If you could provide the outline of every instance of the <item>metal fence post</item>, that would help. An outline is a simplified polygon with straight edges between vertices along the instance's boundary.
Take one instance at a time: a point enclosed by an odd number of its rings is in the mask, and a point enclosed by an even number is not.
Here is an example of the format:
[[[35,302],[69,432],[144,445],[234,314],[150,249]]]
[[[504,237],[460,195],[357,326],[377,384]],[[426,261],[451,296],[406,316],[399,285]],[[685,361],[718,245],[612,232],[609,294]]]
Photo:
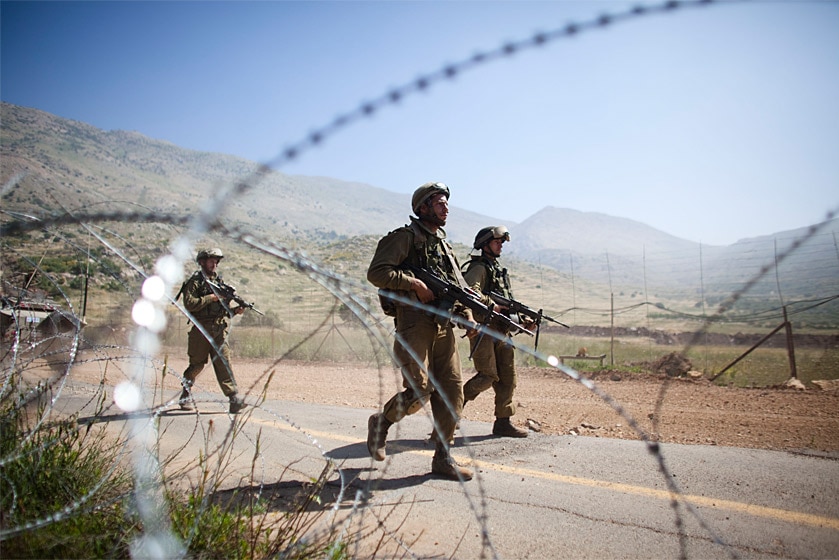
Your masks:
[[[797,378],[797,371],[795,359],[793,336],[791,324],[788,319],[786,306],[783,307],[784,324],[786,333],[786,337],[788,356],[790,367],[790,374],[791,378]]]

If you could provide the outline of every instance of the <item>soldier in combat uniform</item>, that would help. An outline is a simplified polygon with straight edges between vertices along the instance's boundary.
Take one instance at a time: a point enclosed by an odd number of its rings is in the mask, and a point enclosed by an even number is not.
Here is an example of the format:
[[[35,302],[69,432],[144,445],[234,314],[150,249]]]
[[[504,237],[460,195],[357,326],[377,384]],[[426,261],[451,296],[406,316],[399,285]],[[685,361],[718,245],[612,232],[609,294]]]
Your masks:
[[[231,308],[213,289],[207,281],[217,283],[220,279],[216,269],[223,256],[221,249],[212,248],[199,251],[196,259],[201,268],[188,278],[182,287],[184,306],[196,322],[188,332],[188,348],[189,364],[183,375],[183,389],[179,398],[179,403],[182,410],[193,410],[191,390],[195,380],[210,358],[220,387],[229,400],[229,412],[235,415],[245,408],[244,402],[238,397],[236,384],[230,363],[230,352],[227,340],[230,318],[235,314],[244,313],[244,307]],[[212,340],[208,340],[197,324],[202,327]]]
[[[472,358],[477,373],[464,384],[464,404],[476,398],[482,392],[492,387],[495,394],[495,421],[492,431],[493,435],[520,438],[527,437],[528,432],[513,425],[510,419],[516,411],[513,395],[517,382],[515,364],[514,349],[507,341],[490,336],[484,336],[471,339]],[[500,266],[498,259],[501,255],[503,243],[510,240],[510,234],[505,226],[484,227],[476,234],[470,261],[465,264],[464,276],[468,284],[475,287],[485,294],[495,292],[509,299],[513,299],[512,291],[507,269]],[[503,326],[491,323],[487,326],[503,337],[510,334]],[[531,322],[523,322],[524,327],[532,329],[535,325]],[[496,312],[505,313],[507,308],[496,307]]]
[[[429,400],[435,425],[442,435],[442,442],[437,443],[432,462],[432,473],[450,480],[471,480],[472,472],[458,465],[451,456],[447,442],[453,437],[463,404],[461,365],[452,322],[431,312],[407,304],[395,303],[396,339],[394,343],[394,353],[402,372],[404,391],[396,394],[384,406],[382,412],[371,415],[368,421],[367,449],[374,460],[383,461],[386,456],[386,440],[389,427],[406,416],[415,413]],[[438,303],[433,292],[420,280],[400,268],[404,263],[431,271],[435,274],[452,282],[463,282],[461,271],[443,230],[448,214],[449,187],[442,183],[426,183],[415,190],[412,199],[412,209],[416,217],[410,217],[411,223],[391,232],[380,240],[368,269],[367,278],[375,287],[393,291],[405,298],[431,305]],[[456,304],[453,310],[473,325],[471,310]],[[468,329],[467,334],[474,336],[474,329]]]

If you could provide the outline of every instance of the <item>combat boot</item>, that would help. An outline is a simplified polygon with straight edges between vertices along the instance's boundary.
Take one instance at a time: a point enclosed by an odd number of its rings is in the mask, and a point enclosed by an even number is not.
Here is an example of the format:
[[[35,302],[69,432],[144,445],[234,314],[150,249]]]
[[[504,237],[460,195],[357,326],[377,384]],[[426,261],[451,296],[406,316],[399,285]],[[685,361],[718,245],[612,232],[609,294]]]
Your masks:
[[[524,438],[528,437],[528,431],[518,428],[511,423],[510,418],[496,418],[492,431],[493,435],[504,437]]]
[[[245,402],[236,395],[238,394],[234,394],[229,397],[230,406],[229,410],[230,414],[237,414],[243,410],[246,406]]]
[[[191,411],[194,409],[193,405],[191,401],[191,396],[189,388],[185,385],[178,399],[178,403],[181,410],[187,411]]]
[[[367,443],[368,451],[373,459],[377,461],[384,461],[386,457],[386,441],[388,430],[392,423],[385,417],[383,413],[377,413],[370,416],[368,420],[368,432]]]
[[[445,479],[457,481],[459,480],[468,481],[472,479],[473,475],[471,471],[457,464],[448,451],[438,442],[432,462],[432,473]]]

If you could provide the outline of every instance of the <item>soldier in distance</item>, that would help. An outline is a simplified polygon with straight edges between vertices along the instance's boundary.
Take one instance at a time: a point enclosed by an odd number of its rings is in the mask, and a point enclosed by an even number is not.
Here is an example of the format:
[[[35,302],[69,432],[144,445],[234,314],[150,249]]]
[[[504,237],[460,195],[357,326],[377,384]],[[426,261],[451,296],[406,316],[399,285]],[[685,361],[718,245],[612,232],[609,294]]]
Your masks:
[[[191,315],[194,323],[188,334],[188,349],[189,364],[183,374],[183,388],[178,401],[182,410],[193,410],[193,399],[190,391],[196,378],[210,359],[219,385],[229,400],[229,410],[231,414],[236,414],[244,410],[245,404],[239,395],[230,360],[230,352],[227,340],[231,316],[245,312],[243,307],[230,307],[213,289],[209,282],[217,284],[220,279],[217,268],[223,256],[221,249],[212,248],[199,251],[196,259],[201,268],[186,280],[182,288],[184,306]],[[209,335],[208,339],[198,325]]]

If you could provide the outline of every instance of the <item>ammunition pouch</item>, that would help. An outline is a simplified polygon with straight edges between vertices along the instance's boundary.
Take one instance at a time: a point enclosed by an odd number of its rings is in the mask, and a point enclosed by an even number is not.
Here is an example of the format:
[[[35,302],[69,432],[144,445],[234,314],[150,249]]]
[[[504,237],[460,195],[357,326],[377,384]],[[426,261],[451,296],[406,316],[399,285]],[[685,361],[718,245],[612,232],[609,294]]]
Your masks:
[[[385,315],[391,317],[396,317],[397,313],[397,302],[389,297],[387,295],[388,291],[383,289],[379,289],[378,294],[380,305]]]

